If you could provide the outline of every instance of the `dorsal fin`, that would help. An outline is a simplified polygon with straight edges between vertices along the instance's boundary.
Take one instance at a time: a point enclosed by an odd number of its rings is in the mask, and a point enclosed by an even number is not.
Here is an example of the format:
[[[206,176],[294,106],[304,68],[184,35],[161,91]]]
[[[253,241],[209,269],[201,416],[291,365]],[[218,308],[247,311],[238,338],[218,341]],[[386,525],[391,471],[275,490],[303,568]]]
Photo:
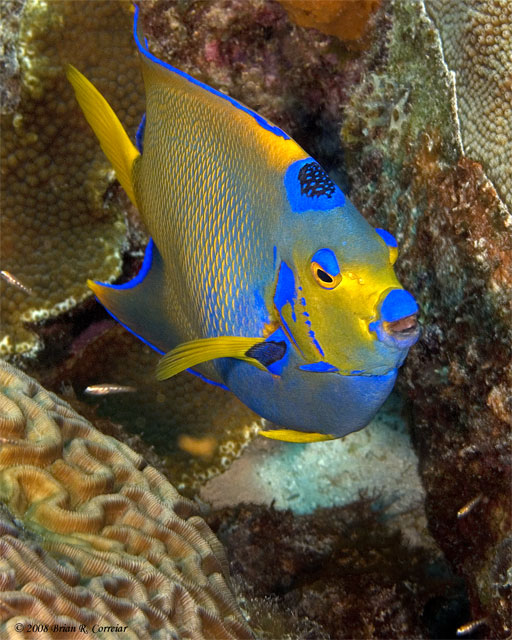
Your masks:
[[[140,55],[147,96],[151,93],[150,89],[155,83],[164,87],[172,94],[174,93],[182,99],[184,95],[191,100],[191,109],[195,103],[211,106],[213,112],[219,117],[215,119],[220,129],[228,128],[232,130],[237,128],[247,142],[250,138],[261,148],[266,150],[265,154],[274,168],[283,171],[293,162],[307,156],[304,150],[282,130],[248,107],[227,95],[209,86],[167,63],[160,60],[149,51],[146,40],[143,34],[139,8],[136,6],[134,21],[134,36]],[[148,98],[148,109],[152,100]]]
[[[227,95],[211,87],[169,64],[162,61],[152,54],[147,47],[147,41],[143,34],[142,26],[139,7],[135,5],[134,28],[134,38],[139,51],[144,62],[148,64],[155,64],[162,68],[166,69],[180,78],[202,89],[211,95],[219,97],[236,108],[250,115],[260,126],[279,137],[289,141],[289,136],[277,126],[271,123],[253,110]]]
[[[67,77],[73,87],[78,102],[88,122],[92,128],[99,141],[103,151],[115,170],[117,178],[125,190],[133,204],[137,206],[132,180],[132,170],[134,162],[140,154],[132,143],[118,118],[113,110],[105,99],[89,80],[72,65],[68,65],[66,71]]]

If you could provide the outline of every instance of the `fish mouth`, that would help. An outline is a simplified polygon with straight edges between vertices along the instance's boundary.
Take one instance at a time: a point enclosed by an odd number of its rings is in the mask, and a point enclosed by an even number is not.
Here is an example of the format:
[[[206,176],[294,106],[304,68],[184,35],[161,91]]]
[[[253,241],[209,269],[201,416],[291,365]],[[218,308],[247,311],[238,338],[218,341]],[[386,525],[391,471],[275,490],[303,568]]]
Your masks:
[[[418,321],[417,313],[415,313],[398,320],[390,322],[383,322],[383,327],[384,331],[400,342],[402,340],[408,342],[414,338],[418,338],[421,331]]]

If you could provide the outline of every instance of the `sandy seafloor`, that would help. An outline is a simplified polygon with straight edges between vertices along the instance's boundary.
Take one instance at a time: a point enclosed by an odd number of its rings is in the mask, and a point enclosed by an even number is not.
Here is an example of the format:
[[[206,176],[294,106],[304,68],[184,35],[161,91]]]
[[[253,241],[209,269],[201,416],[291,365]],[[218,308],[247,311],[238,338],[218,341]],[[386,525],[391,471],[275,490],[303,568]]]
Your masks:
[[[226,472],[210,480],[200,491],[200,498],[217,508],[245,503],[271,505],[278,510],[289,509],[298,515],[311,514],[317,508],[339,507],[355,502],[362,496],[374,498],[374,508],[384,514],[389,524],[399,527],[408,543],[429,546],[434,543],[427,530],[423,504],[425,496],[417,470],[418,460],[412,447],[405,420],[400,396],[394,392],[374,419],[366,428],[338,440],[304,444],[279,442],[261,437],[256,438]]]

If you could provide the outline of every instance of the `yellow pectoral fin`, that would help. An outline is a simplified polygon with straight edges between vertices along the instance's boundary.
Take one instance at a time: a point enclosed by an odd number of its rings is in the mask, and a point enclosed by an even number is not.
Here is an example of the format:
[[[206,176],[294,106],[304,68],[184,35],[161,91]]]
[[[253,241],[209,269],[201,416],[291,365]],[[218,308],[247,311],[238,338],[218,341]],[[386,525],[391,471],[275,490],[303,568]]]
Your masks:
[[[106,100],[88,79],[73,66],[68,64],[66,71],[67,78],[73,87],[78,102],[88,122],[99,140],[102,149],[115,170],[117,178],[125,190],[133,204],[137,207],[132,181],[132,171],[133,163],[140,154],[131,141],[118,118]]]
[[[248,350],[258,344],[264,342],[261,338],[251,338],[226,336],[194,340],[181,344],[169,352],[159,361],[156,371],[157,380],[165,380],[185,370],[210,360],[227,357],[239,359],[247,362],[267,372],[267,368],[257,360],[246,355]]]
[[[308,443],[335,439],[333,435],[307,432],[303,432],[287,429],[276,429],[274,430],[265,430],[267,431],[260,430],[258,434],[266,437],[272,439],[297,443]]]

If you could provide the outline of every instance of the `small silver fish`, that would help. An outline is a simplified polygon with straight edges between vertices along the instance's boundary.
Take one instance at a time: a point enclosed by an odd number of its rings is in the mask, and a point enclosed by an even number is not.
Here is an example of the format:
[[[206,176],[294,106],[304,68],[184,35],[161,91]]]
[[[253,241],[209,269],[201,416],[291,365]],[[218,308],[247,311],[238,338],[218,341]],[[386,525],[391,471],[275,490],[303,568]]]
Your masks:
[[[21,282],[16,278],[9,272],[5,270],[1,270],[0,275],[7,283],[30,295],[34,295],[33,290],[28,287]]]
[[[460,519],[465,517],[479,504],[483,497],[483,493],[479,493],[479,494],[457,511],[457,518]]]
[[[469,634],[476,630],[479,627],[487,623],[487,618],[483,618],[468,623],[461,626],[457,629],[456,633],[457,637],[461,637]]]
[[[104,384],[91,385],[85,388],[84,393],[89,395],[102,396],[114,394],[128,393],[132,393],[136,391],[135,387],[123,385],[103,383]]]

